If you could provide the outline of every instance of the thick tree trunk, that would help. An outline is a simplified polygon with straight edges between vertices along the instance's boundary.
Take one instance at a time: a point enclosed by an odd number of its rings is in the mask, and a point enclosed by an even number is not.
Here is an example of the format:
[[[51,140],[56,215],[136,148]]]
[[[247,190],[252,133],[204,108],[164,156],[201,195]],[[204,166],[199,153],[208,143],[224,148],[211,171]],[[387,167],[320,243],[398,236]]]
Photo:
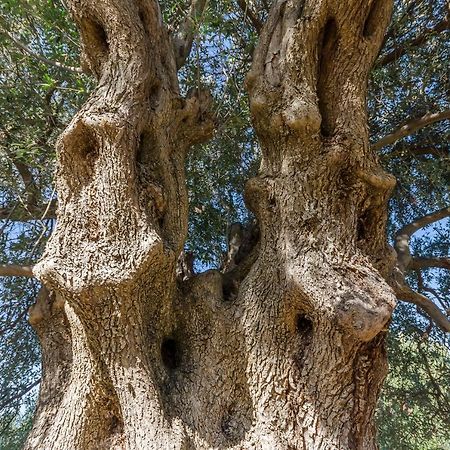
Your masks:
[[[200,92],[186,100],[179,97],[174,50],[161,20],[158,4],[149,0],[70,0],[71,10],[81,32],[85,64],[99,79],[98,88],[59,139],[57,182],[59,198],[58,225],[35,272],[60,300],[34,311],[33,322],[41,338],[44,355],[44,379],[34,427],[27,442],[26,449],[202,449],[206,448],[317,449],[376,449],[373,415],[386,367],[383,336],[394,305],[394,294],[382,278],[390,273],[393,257],[385,242],[386,204],[394,181],[382,172],[368,142],[365,98],[368,73],[378,51],[390,13],[390,0],[277,1],[262,32],[247,82],[255,128],[261,142],[263,158],[259,175],[247,183],[246,200],[258,218],[261,236],[258,245],[224,274],[212,271],[177,282],[176,265],[187,231],[187,204],[183,165],[187,147],[210,136],[212,123],[207,114],[208,96]],[[63,339],[55,340],[50,330],[58,330]]]

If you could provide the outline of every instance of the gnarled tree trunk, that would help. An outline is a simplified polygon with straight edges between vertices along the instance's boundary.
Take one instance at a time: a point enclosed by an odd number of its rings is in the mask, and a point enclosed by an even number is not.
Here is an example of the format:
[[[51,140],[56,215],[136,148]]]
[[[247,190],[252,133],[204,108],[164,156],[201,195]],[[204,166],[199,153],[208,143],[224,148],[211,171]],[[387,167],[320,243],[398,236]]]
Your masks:
[[[259,220],[259,243],[248,252],[235,252],[227,273],[212,271],[180,281],[175,269],[187,231],[187,201],[183,165],[188,147],[209,137],[212,127],[206,94],[199,92],[184,100],[179,94],[176,75],[178,56],[164,27],[157,3],[150,0],[69,0],[71,10],[81,32],[85,65],[99,79],[96,90],[58,141],[57,187],[59,198],[58,225],[35,272],[59,300],[49,298],[47,306],[36,308],[32,317],[44,346],[44,377],[35,424],[25,447],[29,449],[252,449],[376,449],[373,415],[386,367],[384,348],[385,328],[395,303],[392,291],[383,279],[389,274],[394,260],[385,240],[386,203],[395,181],[381,170],[367,139],[366,92],[368,73],[377,54],[390,14],[390,0],[322,0],[276,1],[262,31],[247,84],[255,127],[264,155],[259,175],[247,183],[246,201]],[[63,337],[57,346],[53,328]]]

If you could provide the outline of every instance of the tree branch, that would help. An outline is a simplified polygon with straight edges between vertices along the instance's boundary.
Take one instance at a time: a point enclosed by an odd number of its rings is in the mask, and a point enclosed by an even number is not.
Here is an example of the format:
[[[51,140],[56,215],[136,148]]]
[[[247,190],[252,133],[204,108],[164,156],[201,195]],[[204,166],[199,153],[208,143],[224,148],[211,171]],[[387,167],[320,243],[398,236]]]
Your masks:
[[[399,230],[396,235],[408,235],[409,238],[416,232],[420,229],[431,224],[450,216],[450,206],[445,208],[438,210],[424,216],[416,218],[410,223],[406,225]]]
[[[395,149],[391,152],[387,154],[380,156],[384,159],[390,159],[396,157],[402,157],[410,155],[415,157],[422,156],[432,156],[438,158],[445,158],[450,156],[449,149],[436,148],[428,146],[416,146],[412,145],[410,146],[406,146],[402,145]]]
[[[4,220],[16,222],[20,222],[36,220],[51,219],[56,219],[57,200],[52,200],[50,206],[47,204],[36,206],[25,205],[25,206],[18,204],[11,206],[5,206],[0,208],[0,220]]]
[[[0,276],[15,276],[34,277],[32,269],[32,266],[10,265],[6,265],[2,264],[1,266],[0,264]]]
[[[0,405],[0,410],[4,409],[6,407],[12,403],[12,402],[21,398],[29,392],[36,386],[40,383],[41,379],[38,379],[27,387],[18,393],[3,401]]]
[[[21,159],[17,157],[15,153],[8,148],[8,139],[10,138],[10,134],[6,130],[2,129],[0,132],[0,145],[4,148],[6,155],[15,167],[19,174],[21,178],[24,185],[24,191],[27,195],[26,196],[26,202],[30,204],[35,204],[37,200],[38,193],[35,184],[33,175],[28,165],[24,163]]]
[[[425,353],[422,348],[420,340],[417,347],[422,357],[429,379],[435,391],[434,396],[441,410],[450,412],[450,404],[449,399],[446,394],[441,388],[439,382],[435,378],[432,371],[427,357]],[[445,420],[450,426],[450,414],[444,414]]]
[[[406,225],[399,230],[397,232],[394,239],[394,246],[397,253],[399,269],[404,273],[408,268],[409,270],[413,258],[410,252],[409,244],[411,236],[420,229],[426,226],[450,216],[450,206],[421,217],[416,218],[410,223]]]
[[[389,64],[397,60],[407,53],[410,48],[420,46],[427,42],[429,38],[438,33],[448,30],[449,26],[449,21],[446,19],[440,22],[433,27],[427,29],[421,34],[415,38],[409,41],[394,47],[392,51],[388,53],[376,62],[375,67],[381,67]]]
[[[14,329],[17,325],[19,323],[23,320],[26,315],[28,311],[28,308],[24,308],[22,312],[18,315],[14,321],[8,324],[1,329],[0,330],[0,336],[4,335],[8,330],[10,330]]]
[[[28,166],[21,161],[8,149],[7,148],[6,152],[8,156],[11,160],[19,173],[21,177],[25,187],[32,185],[34,182],[32,174]]]
[[[402,24],[403,20],[407,17],[409,21],[409,18],[412,14],[414,9],[417,4],[417,0],[412,0],[403,12],[400,18],[398,19],[397,24]],[[396,27],[390,27],[385,35],[381,48],[385,48],[384,47],[387,41],[396,35]]]
[[[412,235],[422,228],[426,226],[450,216],[450,206],[415,219],[410,223],[401,228],[395,235],[395,247],[397,254],[397,267],[393,273],[394,289],[398,298],[405,301],[415,304],[425,311],[432,320],[445,332],[450,332],[450,322],[443,312],[427,297],[411,289],[407,284],[405,280],[405,274],[407,270],[416,270],[426,267],[439,267],[450,268],[450,262],[448,258],[413,258],[410,252],[409,242]],[[419,271],[419,286],[423,285]]]
[[[263,24],[258,17],[254,11],[249,7],[248,3],[244,0],[237,0],[237,3],[239,7],[253,26],[257,32],[259,34],[262,28]]]
[[[27,46],[16,38],[6,30],[3,27],[0,32],[8,38],[20,49],[35,59],[45,64],[50,65],[57,68],[79,74],[84,71],[79,67],[68,66],[60,62],[51,60],[41,55],[35,53]]]
[[[372,145],[373,150],[378,150],[387,145],[390,145],[403,138],[410,135],[423,128],[429,125],[440,121],[450,119],[450,109],[449,109],[436,113],[427,113],[421,117],[413,119],[407,122],[401,126]]]
[[[450,322],[446,316],[430,299],[425,296],[414,291],[408,286],[404,283],[398,283],[395,289],[396,294],[399,299],[412,303],[418,306],[427,313],[430,318],[434,321],[439,328],[445,332],[450,332]]]
[[[425,285],[423,279],[422,272],[419,270],[417,270],[416,273],[418,281],[418,289],[419,293],[423,292],[432,294],[434,297],[439,303],[442,308],[446,313],[448,316],[450,313],[450,308],[445,304],[440,295],[436,290],[432,288]]]
[[[194,39],[198,30],[200,21],[207,4],[207,0],[192,0],[190,6],[189,11],[184,20],[180,25],[174,37],[173,42],[177,68],[180,69],[185,63],[191,51]]]
[[[429,257],[431,258],[423,257],[413,257],[408,268],[413,270],[418,269],[424,269],[433,267],[436,268],[441,268],[450,270],[450,258],[446,257]]]

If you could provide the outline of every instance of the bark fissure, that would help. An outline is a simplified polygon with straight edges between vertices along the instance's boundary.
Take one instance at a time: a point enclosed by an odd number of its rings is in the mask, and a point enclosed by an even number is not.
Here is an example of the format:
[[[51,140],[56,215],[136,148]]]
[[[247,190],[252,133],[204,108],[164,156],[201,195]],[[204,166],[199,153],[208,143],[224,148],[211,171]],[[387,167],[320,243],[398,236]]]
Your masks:
[[[331,102],[327,94],[331,94],[330,87],[332,72],[332,62],[336,55],[339,40],[337,26],[334,18],[329,18],[326,23],[319,39],[321,44],[318,52],[320,60],[318,65],[317,84],[317,90],[319,111],[321,118],[321,132],[323,136],[328,137],[333,135],[335,126],[332,114],[333,114],[334,106]]]

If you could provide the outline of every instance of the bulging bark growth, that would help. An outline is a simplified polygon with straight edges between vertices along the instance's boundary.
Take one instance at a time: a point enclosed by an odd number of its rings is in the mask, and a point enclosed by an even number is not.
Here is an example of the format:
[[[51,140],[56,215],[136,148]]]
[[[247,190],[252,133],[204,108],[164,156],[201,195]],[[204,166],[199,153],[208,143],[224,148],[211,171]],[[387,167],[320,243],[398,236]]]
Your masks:
[[[187,200],[184,173],[184,157],[188,147],[209,137],[212,130],[208,95],[200,90],[188,98],[180,98],[176,72],[181,61],[163,24],[157,3],[149,0],[69,0],[70,9],[82,35],[84,66],[99,78],[96,90],[59,139],[57,177],[59,204],[57,227],[35,272],[59,299],[56,310],[51,296],[34,321],[43,346],[45,364],[41,400],[26,449],[217,449],[376,449],[373,414],[385,370],[384,333],[395,302],[393,292],[383,279],[392,270],[393,256],[385,241],[386,203],[395,181],[382,171],[368,141],[366,110],[367,75],[378,52],[390,14],[391,2],[379,0],[276,1],[262,30],[247,83],[253,120],[264,153],[259,175],[247,183],[246,200],[258,218],[258,228],[246,230],[248,239],[235,240],[223,274],[215,270],[198,275],[178,273],[176,269],[187,231]],[[53,322],[64,336],[59,350],[48,344]],[[45,403],[47,389],[55,390],[53,401]]]

